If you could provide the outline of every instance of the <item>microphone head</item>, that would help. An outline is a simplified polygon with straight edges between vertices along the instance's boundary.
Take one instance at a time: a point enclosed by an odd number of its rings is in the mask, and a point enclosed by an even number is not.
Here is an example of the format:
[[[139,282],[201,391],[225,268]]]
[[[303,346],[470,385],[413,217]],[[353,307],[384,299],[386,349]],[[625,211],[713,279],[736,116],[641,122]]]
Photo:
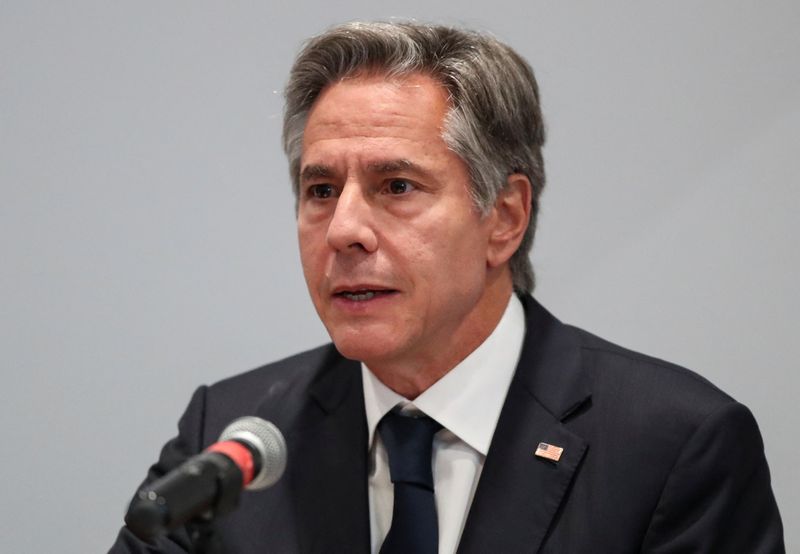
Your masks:
[[[260,456],[260,470],[244,489],[250,490],[259,490],[275,484],[280,478],[285,470],[287,459],[287,448],[285,440],[282,434],[275,425],[263,419],[253,416],[246,416],[233,421],[225,428],[219,438],[220,441],[234,440],[243,442],[252,447]]]

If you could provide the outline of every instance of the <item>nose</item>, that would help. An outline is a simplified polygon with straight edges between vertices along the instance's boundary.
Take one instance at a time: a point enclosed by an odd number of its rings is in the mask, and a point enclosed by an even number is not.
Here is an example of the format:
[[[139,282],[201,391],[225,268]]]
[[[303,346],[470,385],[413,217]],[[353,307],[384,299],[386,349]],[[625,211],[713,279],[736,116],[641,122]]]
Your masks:
[[[373,208],[357,183],[350,182],[345,185],[337,201],[333,216],[330,221],[327,233],[327,240],[331,247],[338,251],[351,251],[355,249],[369,253],[375,251],[377,247],[377,237],[374,231]]]

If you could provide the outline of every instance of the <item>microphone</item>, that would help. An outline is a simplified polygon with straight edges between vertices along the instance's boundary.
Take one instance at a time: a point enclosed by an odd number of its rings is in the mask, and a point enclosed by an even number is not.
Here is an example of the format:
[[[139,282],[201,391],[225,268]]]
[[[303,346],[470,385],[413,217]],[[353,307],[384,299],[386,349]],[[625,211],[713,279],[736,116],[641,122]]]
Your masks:
[[[242,490],[259,490],[275,484],[286,469],[287,447],[283,436],[274,424],[257,417],[247,416],[235,420],[224,429],[218,441],[174,470],[140,490],[132,501],[125,519],[127,527],[140,539],[147,541],[176,528],[199,516],[205,519],[233,511],[237,505]]]

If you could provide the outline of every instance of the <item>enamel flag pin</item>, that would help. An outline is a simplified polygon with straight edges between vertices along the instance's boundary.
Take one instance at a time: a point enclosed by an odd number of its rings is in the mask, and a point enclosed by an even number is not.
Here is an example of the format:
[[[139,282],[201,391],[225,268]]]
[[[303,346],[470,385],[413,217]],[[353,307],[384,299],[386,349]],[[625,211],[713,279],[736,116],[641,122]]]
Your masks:
[[[564,449],[561,447],[541,442],[540,441],[535,452],[535,456],[557,462],[559,461]]]

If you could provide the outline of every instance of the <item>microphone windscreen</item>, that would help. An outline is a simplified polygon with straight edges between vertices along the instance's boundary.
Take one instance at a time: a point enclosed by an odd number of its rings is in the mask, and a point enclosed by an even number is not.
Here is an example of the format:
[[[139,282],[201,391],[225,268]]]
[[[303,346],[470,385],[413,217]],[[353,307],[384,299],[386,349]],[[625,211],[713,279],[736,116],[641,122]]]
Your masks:
[[[220,441],[234,440],[247,443],[250,447],[260,455],[257,465],[260,469],[253,479],[245,488],[249,490],[259,490],[270,486],[277,482],[284,472],[287,461],[287,448],[285,440],[282,434],[274,424],[254,416],[246,416],[233,421],[225,428],[219,438]]]

